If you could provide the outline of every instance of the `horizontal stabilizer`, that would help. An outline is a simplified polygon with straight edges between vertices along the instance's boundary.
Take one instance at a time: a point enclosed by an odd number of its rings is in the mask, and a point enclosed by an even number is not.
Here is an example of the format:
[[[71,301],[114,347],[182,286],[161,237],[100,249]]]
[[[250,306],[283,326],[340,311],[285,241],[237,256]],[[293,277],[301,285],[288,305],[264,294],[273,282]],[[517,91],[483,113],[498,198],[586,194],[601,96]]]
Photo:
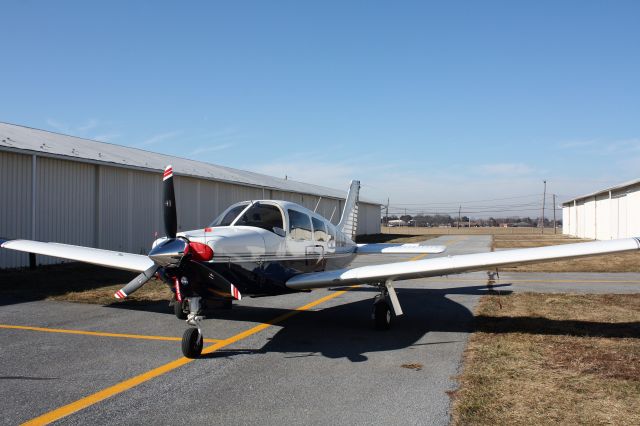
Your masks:
[[[359,254],[436,254],[444,252],[446,250],[446,246],[440,245],[421,245],[416,243],[406,244],[380,243],[376,244],[358,244],[356,253]]]
[[[0,247],[7,249],[50,256],[71,260],[89,263],[97,265],[119,269],[142,272],[154,266],[154,262],[147,256],[80,246],[71,245],[49,242],[42,242],[18,239],[16,240],[0,240]]]

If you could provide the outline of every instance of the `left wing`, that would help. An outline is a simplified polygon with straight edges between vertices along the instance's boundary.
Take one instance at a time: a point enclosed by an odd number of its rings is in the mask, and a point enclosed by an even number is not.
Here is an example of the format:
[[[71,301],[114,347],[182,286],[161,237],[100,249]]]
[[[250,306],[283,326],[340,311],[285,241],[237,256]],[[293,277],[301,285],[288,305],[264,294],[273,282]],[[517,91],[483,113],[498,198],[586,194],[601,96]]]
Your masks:
[[[101,249],[50,242],[43,242],[19,239],[15,240],[8,240],[0,239],[0,247],[8,249],[62,258],[130,271],[143,272],[154,266],[154,262],[147,256]]]
[[[442,257],[429,259],[384,264],[297,275],[291,278],[286,282],[286,286],[292,289],[300,290],[350,284],[377,283],[389,280],[401,280],[445,275],[473,271],[484,270],[497,267],[583,257],[638,250],[640,249],[640,238],[628,238],[608,241],[598,241],[552,246],[520,249]]]
[[[402,244],[385,243],[383,244],[357,244],[356,254],[436,254],[444,252],[446,250],[446,246],[438,245],[431,245],[431,246],[416,244],[418,243]]]

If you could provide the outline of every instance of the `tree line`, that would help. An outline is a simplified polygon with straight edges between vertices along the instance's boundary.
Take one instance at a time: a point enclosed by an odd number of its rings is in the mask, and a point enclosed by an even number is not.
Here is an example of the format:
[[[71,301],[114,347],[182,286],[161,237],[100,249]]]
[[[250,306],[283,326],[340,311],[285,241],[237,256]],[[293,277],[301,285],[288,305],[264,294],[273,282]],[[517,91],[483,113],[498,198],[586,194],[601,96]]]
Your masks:
[[[382,218],[381,222],[384,226],[391,220],[402,220],[408,223],[412,226],[424,227],[445,226],[453,226],[457,224],[458,218],[447,215],[435,214],[437,215],[404,215],[398,216],[394,215]],[[539,226],[539,218],[523,217],[514,216],[510,217],[496,218],[492,217],[480,219],[471,219],[471,226],[499,226],[505,224],[511,226],[534,227]],[[461,226],[469,226],[469,216],[463,216],[460,218]],[[544,226],[553,226],[553,221],[546,218],[544,218]],[[561,225],[561,221],[557,219],[557,226]]]

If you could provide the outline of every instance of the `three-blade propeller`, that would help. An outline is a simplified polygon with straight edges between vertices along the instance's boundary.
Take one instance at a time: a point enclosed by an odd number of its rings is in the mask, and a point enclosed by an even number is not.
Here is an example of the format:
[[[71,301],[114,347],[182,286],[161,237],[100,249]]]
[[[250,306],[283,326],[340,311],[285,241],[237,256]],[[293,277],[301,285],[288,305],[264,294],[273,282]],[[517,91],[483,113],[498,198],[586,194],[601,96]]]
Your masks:
[[[163,211],[165,232],[168,239],[161,243],[150,251],[149,256],[155,264],[137,276],[115,294],[116,298],[121,299],[125,298],[140,288],[153,277],[161,265],[153,258],[156,247],[160,247],[159,251],[170,242],[175,240],[177,232],[177,218],[175,202],[175,195],[173,181],[173,170],[171,165],[166,167],[163,176]]]
[[[189,254],[187,261],[197,266],[202,276],[206,278],[211,286],[213,293],[221,297],[232,297],[239,300],[241,296],[237,288],[220,274],[207,268],[194,260],[206,261],[211,259],[213,255],[212,249],[202,243],[191,242],[185,237],[177,237],[177,219],[172,166],[168,165],[165,170],[163,176],[163,213],[166,238],[152,248],[148,255],[155,264],[137,276],[115,294],[117,299],[124,299],[140,288],[153,277],[160,268],[175,268],[176,273],[180,271],[184,256]]]

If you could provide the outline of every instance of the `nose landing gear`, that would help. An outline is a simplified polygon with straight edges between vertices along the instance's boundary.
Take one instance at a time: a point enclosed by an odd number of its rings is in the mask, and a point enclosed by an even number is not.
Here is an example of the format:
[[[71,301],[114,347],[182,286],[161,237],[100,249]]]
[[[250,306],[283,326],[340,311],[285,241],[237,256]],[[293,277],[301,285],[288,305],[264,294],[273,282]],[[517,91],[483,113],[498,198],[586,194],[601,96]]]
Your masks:
[[[183,355],[188,358],[197,358],[201,354],[203,346],[203,338],[200,329],[191,327],[184,331],[182,342],[182,346],[181,346]]]
[[[201,314],[201,297],[191,297],[188,299],[189,307],[189,313],[186,321],[191,327],[184,331],[181,348],[183,355],[188,358],[196,358],[200,356],[203,348],[203,335],[200,323],[204,318]]]

